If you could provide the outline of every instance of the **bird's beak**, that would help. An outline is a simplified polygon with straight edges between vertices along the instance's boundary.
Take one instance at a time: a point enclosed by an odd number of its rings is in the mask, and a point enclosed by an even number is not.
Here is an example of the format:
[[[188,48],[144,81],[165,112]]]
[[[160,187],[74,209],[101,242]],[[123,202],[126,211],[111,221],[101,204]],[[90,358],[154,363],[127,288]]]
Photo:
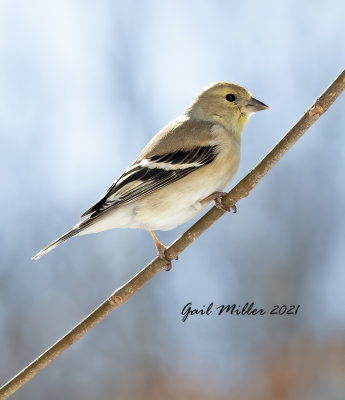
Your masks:
[[[268,109],[269,107],[260,101],[254,98],[251,98],[249,102],[247,103],[245,107],[246,111],[251,113],[256,112],[262,110]]]

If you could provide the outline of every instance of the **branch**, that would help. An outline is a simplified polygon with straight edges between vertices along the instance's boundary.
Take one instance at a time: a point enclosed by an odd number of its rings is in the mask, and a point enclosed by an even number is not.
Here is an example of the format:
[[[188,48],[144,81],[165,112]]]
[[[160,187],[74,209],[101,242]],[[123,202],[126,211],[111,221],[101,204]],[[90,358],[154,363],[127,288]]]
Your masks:
[[[165,266],[165,262],[157,257],[125,284],[119,288],[94,311],[75,327],[7,383],[0,390],[0,399],[6,399],[32,378],[52,361],[110,313],[126,301],[161,270]],[[234,206],[238,201],[246,196],[267,173],[285,154],[322,114],[326,111],[342,92],[345,88],[345,69],[315,102],[296,124],[247,176],[238,183],[223,199],[224,207]],[[183,250],[193,242],[226,212],[213,207],[166,250],[166,257],[171,260],[175,259]]]

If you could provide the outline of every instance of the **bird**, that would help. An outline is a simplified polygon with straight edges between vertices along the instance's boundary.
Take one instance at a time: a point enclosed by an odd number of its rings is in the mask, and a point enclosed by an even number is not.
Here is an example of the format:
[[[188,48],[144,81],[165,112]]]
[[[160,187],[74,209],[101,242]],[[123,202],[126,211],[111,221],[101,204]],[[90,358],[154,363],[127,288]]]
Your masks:
[[[242,131],[251,113],[270,108],[262,102],[254,98],[250,92],[237,84],[225,82],[216,82],[203,89],[186,109],[156,134],[147,144],[134,162],[114,181],[104,195],[93,205],[81,215],[82,220],[71,229],[38,252],[32,259],[38,259],[72,237],[99,232],[115,228],[137,228],[150,231],[155,243],[158,256],[166,261],[166,270],[171,269],[171,261],[165,257],[165,247],[156,237],[154,230],[170,230],[190,220],[214,201],[217,207],[229,211],[222,204],[222,197],[227,193],[223,192],[228,186],[239,168]]]

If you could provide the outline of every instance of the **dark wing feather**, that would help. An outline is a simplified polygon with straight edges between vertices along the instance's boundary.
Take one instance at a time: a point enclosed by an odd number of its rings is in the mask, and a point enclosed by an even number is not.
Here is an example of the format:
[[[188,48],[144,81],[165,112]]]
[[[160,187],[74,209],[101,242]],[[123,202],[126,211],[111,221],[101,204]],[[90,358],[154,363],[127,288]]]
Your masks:
[[[168,154],[152,156],[143,160],[138,160],[127,169],[111,186],[103,197],[83,214],[82,217],[91,214],[91,218],[95,217],[105,211],[128,203],[155,191],[186,176],[192,172],[213,161],[217,155],[217,146],[202,146],[197,147],[190,151],[176,151]],[[170,163],[173,169],[165,169],[163,165]],[[177,168],[180,163],[181,168]]]

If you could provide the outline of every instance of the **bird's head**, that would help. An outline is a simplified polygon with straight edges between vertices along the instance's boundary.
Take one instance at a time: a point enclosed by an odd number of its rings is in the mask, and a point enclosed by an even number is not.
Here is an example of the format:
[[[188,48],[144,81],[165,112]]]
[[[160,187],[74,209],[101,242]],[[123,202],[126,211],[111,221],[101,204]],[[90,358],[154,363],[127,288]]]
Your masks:
[[[241,86],[232,83],[222,82],[218,82],[206,87],[196,98],[188,110],[191,116],[197,119],[201,119],[221,123],[229,129],[241,132],[249,116],[256,111],[264,110],[270,108],[263,103],[253,98],[250,92]]]

